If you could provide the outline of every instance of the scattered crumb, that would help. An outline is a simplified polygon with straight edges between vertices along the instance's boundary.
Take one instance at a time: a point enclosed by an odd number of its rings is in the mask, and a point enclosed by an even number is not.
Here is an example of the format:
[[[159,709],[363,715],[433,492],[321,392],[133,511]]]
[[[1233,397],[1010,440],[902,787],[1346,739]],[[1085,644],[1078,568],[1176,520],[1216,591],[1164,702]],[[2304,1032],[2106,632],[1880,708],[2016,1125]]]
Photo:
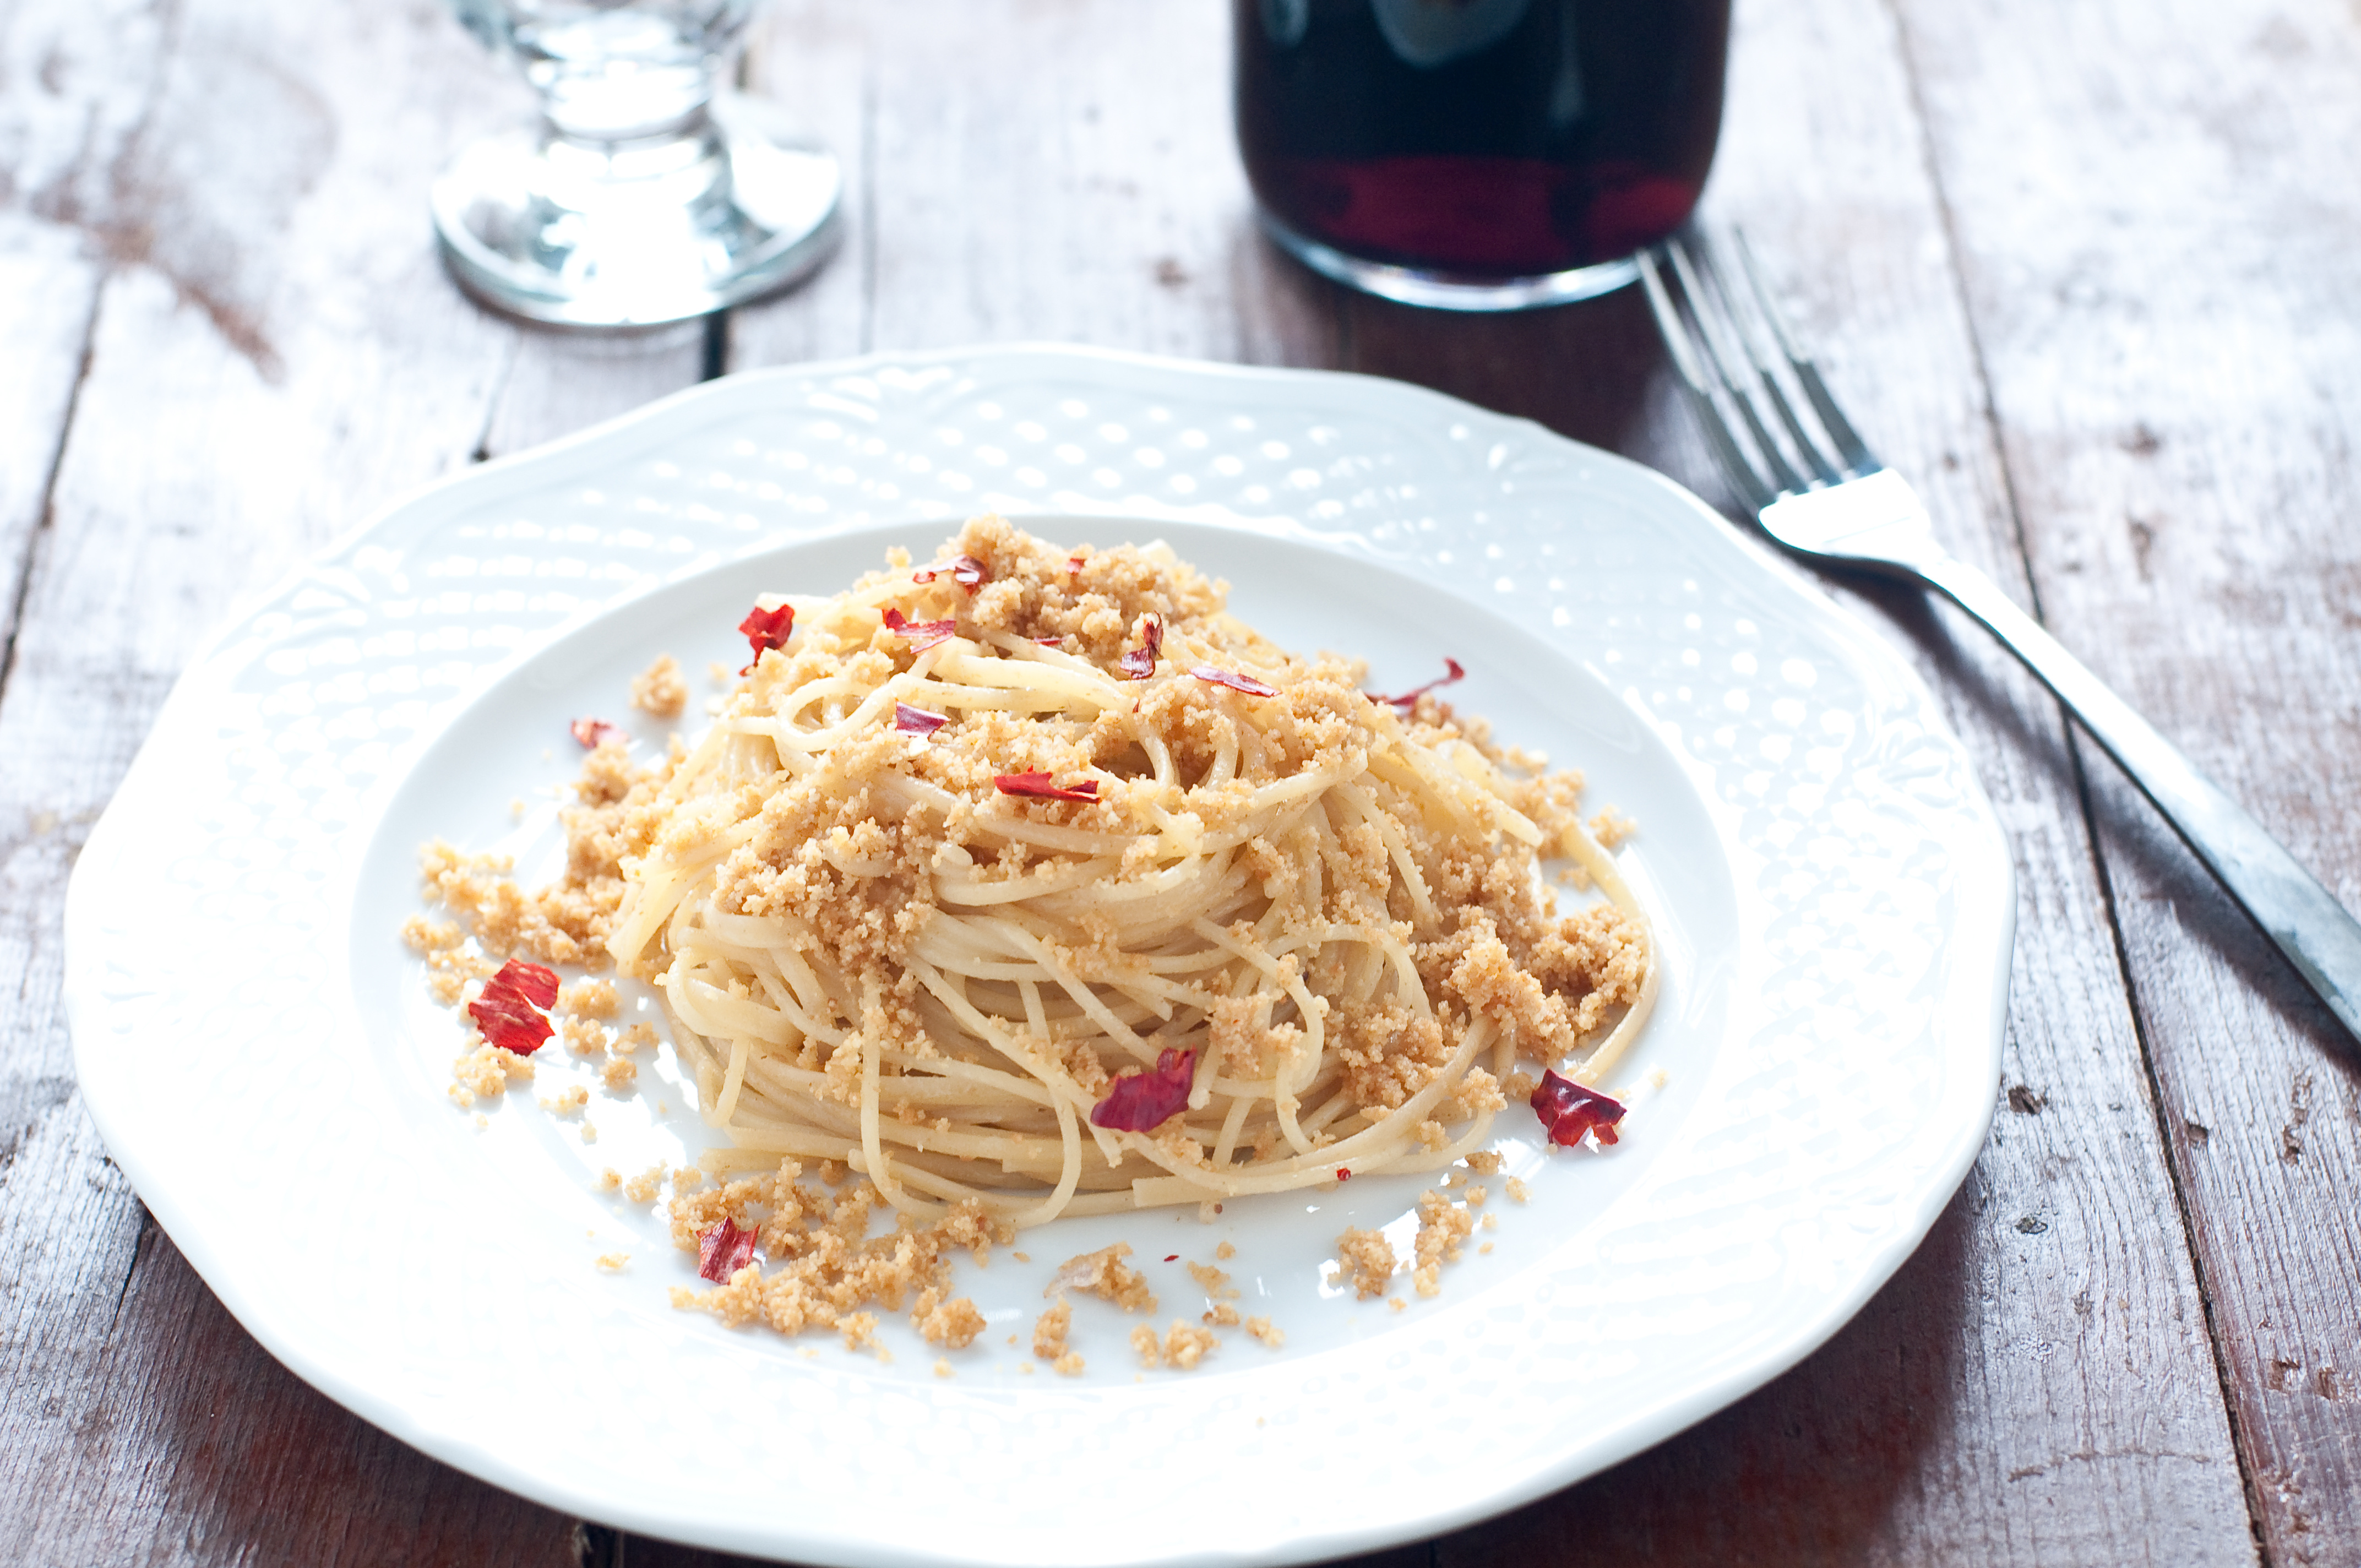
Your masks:
[[[967,1348],[988,1326],[987,1321],[970,1298],[959,1297],[933,1307],[921,1316],[914,1312],[914,1324],[927,1343],[954,1349]]]
[[[1405,1310],[1408,1303],[1401,1298],[1397,1296],[1388,1298],[1388,1306],[1397,1313]]]
[[[625,1057],[609,1059],[600,1069],[601,1083],[610,1091],[620,1091],[629,1088],[635,1082],[638,1069],[635,1064]]]
[[[1019,1363],[1018,1369],[1021,1375],[1030,1376],[1034,1374],[1036,1370],[1035,1363],[1028,1361]]]
[[[594,1124],[586,1122],[581,1128],[581,1141],[586,1144],[593,1144],[597,1142],[598,1136],[598,1130]]]
[[[1189,1273],[1209,1299],[1235,1299],[1239,1293],[1230,1283],[1230,1277],[1219,1268],[1191,1262],[1187,1266]]]
[[[1032,1343],[1034,1354],[1041,1359],[1054,1362],[1068,1352],[1067,1338],[1071,1324],[1071,1312],[1070,1304],[1061,1298],[1041,1313],[1034,1328]]]
[[[1466,1188],[1465,1200],[1468,1207],[1473,1208],[1482,1207],[1489,1196],[1487,1188],[1481,1185],[1471,1184]]]
[[[1062,1376],[1080,1376],[1085,1369],[1084,1360],[1079,1354],[1069,1352],[1052,1364],[1052,1370]]]
[[[569,1015],[561,1019],[558,1025],[558,1035],[574,1055],[594,1057],[605,1054],[611,1048],[612,1034],[604,1025],[583,1018]]]
[[[1121,1261],[1132,1253],[1128,1245],[1119,1242],[1099,1251],[1076,1255],[1063,1263],[1043,1294],[1051,1295],[1066,1290],[1099,1295],[1127,1312],[1135,1310],[1155,1311],[1157,1302],[1143,1276]]]
[[[1521,1179],[1513,1176],[1509,1178],[1505,1185],[1505,1190],[1511,1201],[1521,1204],[1527,1202],[1530,1197],[1530,1188]]]
[[[611,980],[593,977],[569,984],[561,989],[557,1005],[562,1010],[588,1019],[607,1019],[615,1016],[619,1004],[618,994]]]
[[[703,1186],[707,1179],[706,1172],[700,1168],[693,1165],[675,1168],[671,1174],[671,1179],[675,1194],[690,1192]]]
[[[649,1202],[657,1196],[665,1174],[665,1167],[660,1161],[638,1176],[631,1179],[624,1183],[623,1190],[626,1197],[635,1202]]]
[[[1421,1222],[1414,1244],[1415,1267],[1413,1273],[1414,1285],[1421,1297],[1433,1297],[1440,1292],[1440,1265],[1459,1259],[1463,1244],[1473,1230],[1473,1219],[1466,1208],[1455,1205],[1439,1191],[1430,1190],[1422,1194],[1417,1205]]]
[[[534,1070],[532,1059],[485,1044],[453,1061],[454,1080],[447,1092],[461,1108],[472,1106],[478,1098],[493,1098],[503,1093],[510,1079],[532,1080]]]
[[[877,1321],[873,1313],[860,1310],[840,1318],[837,1325],[846,1349],[851,1352],[865,1347],[883,1353],[883,1347],[875,1338]]]
[[[631,683],[631,699],[633,706],[657,718],[668,719],[677,718],[684,709],[689,696],[688,685],[675,659],[669,653],[664,653]]]
[[[1498,1213],[1486,1213],[1480,1222],[1480,1228],[1488,1231],[1496,1230],[1498,1226]]]
[[[597,1188],[602,1191],[611,1191],[620,1189],[622,1183],[622,1179],[618,1171],[611,1168],[604,1168],[598,1179]]]
[[[1285,1339],[1284,1332],[1274,1326],[1269,1317],[1257,1315],[1246,1319],[1245,1324],[1246,1333],[1269,1349],[1276,1350],[1283,1346]]]
[[[1016,1251],[1011,1254],[1014,1260],[1020,1264],[1028,1264],[1032,1261],[1028,1254],[1021,1251]]]
[[[1466,1157],[1466,1163],[1470,1170],[1476,1174],[1488,1176],[1499,1172],[1504,1162],[1503,1156],[1496,1151],[1479,1151]]]
[[[619,1041],[609,1048],[627,1052],[653,1047],[659,1043],[653,1025],[644,1020],[629,1025],[621,1033]]]
[[[489,1127],[489,1117],[478,1111],[474,1117],[474,1123],[478,1129]]]
[[[620,1271],[629,1261],[630,1255],[621,1253],[609,1253],[600,1255],[594,1260],[596,1267],[609,1272]]]
[[[1494,1249],[1495,1244],[1487,1241],[1478,1247],[1479,1255],[1489,1255]]]
[[[1669,1080],[1669,1076],[1665,1069],[1659,1067],[1651,1070],[1646,1076],[1644,1082],[1653,1090],[1661,1091],[1665,1088]]]
[[[949,1378],[954,1376],[953,1370],[949,1361],[944,1358],[938,1358],[934,1364],[933,1372],[938,1378]]]
[[[1396,1260],[1389,1243],[1380,1231],[1348,1227],[1337,1239],[1339,1263],[1334,1278],[1347,1279],[1353,1286],[1359,1300],[1379,1296],[1395,1270]]]
[[[589,1092],[579,1085],[562,1090],[555,1098],[543,1098],[540,1102],[544,1110],[558,1114],[570,1113],[587,1107]]]
[[[1235,1257],[1236,1250],[1232,1243],[1225,1240],[1217,1245],[1214,1255],[1218,1259],[1225,1261]]]
[[[1510,1100],[1529,1100],[1532,1094],[1539,1087],[1539,1080],[1521,1070],[1512,1072],[1501,1088],[1504,1096]]]
[[[1143,1367],[1156,1367],[1160,1362],[1160,1345],[1158,1336],[1152,1327],[1142,1323],[1134,1327],[1129,1337],[1131,1347],[1139,1355]]]
[[[1240,1321],[1240,1315],[1235,1306],[1226,1301],[1215,1302],[1211,1309],[1201,1315],[1201,1321],[1218,1327],[1236,1327]]]
[[[1220,1342],[1216,1335],[1202,1328],[1175,1319],[1170,1326],[1164,1342],[1163,1352],[1167,1364],[1180,1370],[1192,1370],[1202,1359],[1218,1347]]]

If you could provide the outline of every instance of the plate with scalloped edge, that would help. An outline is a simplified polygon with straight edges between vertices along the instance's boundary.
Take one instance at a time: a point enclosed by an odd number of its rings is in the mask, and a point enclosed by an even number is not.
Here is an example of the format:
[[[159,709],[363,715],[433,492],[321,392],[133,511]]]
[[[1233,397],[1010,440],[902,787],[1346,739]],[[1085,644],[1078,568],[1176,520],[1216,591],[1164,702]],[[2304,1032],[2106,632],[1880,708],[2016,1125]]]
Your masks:
[[[1997,1074],[2015,899],[2008,854],[1968,758],[1916,675],[1877,639],[1683,489],[1624,460],[1411,386],[1349,375],[1213,366],[1064,347],[1020,346],[871,358],[727,378],[544,449],[486,465],[390,507],[236,618],[191,663],[80,859],[68,896],[66,990],[82,1089],[112,1153],[190,1262],[259,1342],[315,1387],[428,1454],[551,1506],[653,1536],[847,1566],[1309,1562],[1416,1539],[1510,1508],[1606,1468],[1761,1386],[1829,1337],[1917,1245],[1982,1144]],[[621,714],[628,678],[664,651],[694,673],[743,657],[733,626],[753,592],[833,591],[901,545],[927,559],[963,518],[990,509],[1061,543],[1164,541],[1231,587],[1233,609],[1282,645],[1366,657],[1376,689],[1406,687],[1459,658],[1457,705],[1589,779],[1586,798],[1638,822],[1618,860],[1649,910],[1667,980],[1658,1012],[1616,1083],[1633,1102],[1617,1148],[1552,1151],[1521,1107],[1500,1116],[1497,1146],[1529,1199],[1500,1190],[1436,1297],[1359,1299],[1326,1269],[1348,1224],[1405,1237],[1428,1178],[1389,1178],[1196,1210],[1057,1221],[959,1276],[991,1329],[946,1356],[890,1319],[873,1350],[727,1326],[668,1304],[696,1263],[670,1246],[657,1206],[599,1187],[598,1173],[685,1160],[712,1138],[667,1047],[619,1091],[554,1058],[533,1085],[467,1109],[445,1093],[464,1033],[396,935],[417,904],[416,849],[434,836],[549,866],[577,714]],[[1169,1319],[1206,1306],[1185,1267],[1224,1245],[1239,1306],[1283,1330],[1277,1350],[1232,1332],[1192,1371],[1140,1368],[1111,1304],[1077,1302],[1072,1379],[1029,1364],[1029,1326],[1058,1261],[1119,1238],[1131,1244]]]

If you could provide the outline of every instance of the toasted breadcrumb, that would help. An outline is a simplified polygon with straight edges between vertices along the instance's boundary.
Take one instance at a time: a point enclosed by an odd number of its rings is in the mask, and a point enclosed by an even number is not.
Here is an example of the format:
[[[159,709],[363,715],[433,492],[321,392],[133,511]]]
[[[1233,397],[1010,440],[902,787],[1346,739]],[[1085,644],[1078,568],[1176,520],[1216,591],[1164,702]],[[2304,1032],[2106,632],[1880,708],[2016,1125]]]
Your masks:
[[[1391,1245],[1380,1230],[1348,1228],[1337,1239],[1339,1260],[1336,1275],[1351,1282],[1360,1300],[1381,1295],[1397,1265]]]
[[[1478,1184],[1471,1184],[1466,1188],[1465,1201],[1470,1209],[1480,1207],[1488,1201],[1488,1193],[1485,1186]]]
[[[596,1266],[602,1270],[611,1272],[620,1270],[629,1263],[630,1255],[621,1253],[609,1253],[600,1255],[594,1260]]]
[[[1236,1298],[1239,1293],[1230,1283],[1230,1277],[1219,1268],[1191,1262],[1187,1266],[1191,1276],[1209,1298],[1217,1299]]]
[[[623,1189],[626,1197],[633,1202],[647,1202],[653,1201],[659,1191],[665,1175],[665,1167],[660,1162],[625,1182]]]
[[[620,1092],[629,1088],[635,1082],[638,1072],[637,1066],[627,1058],[615,1058],[608,1061],[600,1069],[600,1081],[609,1091]]]
[[[1052,1365],[1052,1370],[1062,1376],[1080,1376],[1085,1370],[1085,1360],[1078,1354],[1070,1352],[1056,1360]]]
[[[954,1375],[953,1369],[948,1359],[939,1357],[934,1364],[933,1372],[938,1378],[951,1378]]]
[[[581,1141],[586,1144],[594,1144],[598,1138],[598,1130],[595,1124],[586,1122],[582,1126],[580,1132]]]
[[[1060,1298],[1039,1315],[1033,1329],[1032,1346],[1034,1354],[1044,1360],[1054,1362],[1068,1352],[1067,1336],[1071,1326],[1071,1311],[1070,1304]]]
[[[1462,1245],[1474,1228],[1474,1220],[1466,1208],[1455,1205],[1441,1193],[1431,1190],[1422,1195],[1418,1204],[1420,1223],[1414,1244],[1415,1266],[1412,1279],[1421,1297],[1433,1297],[1440,1292],[1440,1264],[1459,1259]]]
[[[456,1059],[453,1066],[454,1080],[448,1091],[452,1099],[463,1108],[472,1105],[478,1098],[494,1098],[503,1093],[510,1079],[530,1080],[534,1075],[534,1066],[530,1057],[522,1056],[486,1044]]]
[[[609,1048],[626,1052],[653,1047],[658,1044],[658,1037],[653,1025],[642,1020],[629,1025],[622,1031],[618,1042]]]
[[[597,1183],[598,1189],[603,1191],[609,1191],[619,1190],[622,1183],[622,1179],[618,1171],[612,1168],[606,1168],[601,1172]]]
[[[668,719],[677,718],[685,708],[689,694],[687,683],[676,660],[669,653],[663,653],[631,683],[631,699],[634,707],[657,718]]]
[[[1283,1346],[1285,1339],[1284,1332],[1274,1326],[1269,1317],[1258,1315],[1246,1318],[1245,1325],[1246,1333],[1269,1349],[1278,1350]]]
[[[1158,1335],[1150,1325],[1141,1324],[1134,1327],[1129,1336],[1130,1346],[1139,1355],[1142,1367],[1153,1368],[1159,1364],[1161,1348]]]
[[[588,1090],[577,1085],[562,1090],[555,1098],[544,1098],[540,1102],[544,1109],[556,1114],[566,1114],[586,1108],[589,1098]]]
[[[1215,1250],[1216,1258],[1225,1261],[1235,1257],[1236,1250],[1233,1244],[1225,1240],[1218,1245]]]
[[[1480,1221],[1480,1228],[1488,1231],[1496,1230],[1498,1226],[1498,1213],[1486,1213]]]
[[[1478,1247],[1479,1255],[1489,1255],[1494,1249],[1495,1244],[1487,1241]]]
[[[1157,1302],[1143,1276],[1122,1262],[1133,1250],[1126,1244],[1117,1243],[1095,1252],[1078,1255],[1061,1265],[1044,1295],[1071,1291],[1101,1296],[1127,1312],[1137,1310],[1154,1312]]]
[[[1202,1321],[1219,1327],[1236,1327],[1240,1321],[1240,1315],[1235,1306],[1226,1300],[1215,1303],[1206,1311],[1200,1316]]]
[[[1487,1176],[1497,1173],[1504,1164],[1504,1157],[1498,1151],[1477,1151],[1467,1156],[1465,1162],[1472,1173]]]
[[[1407,1310],[1407,1303],[1403,1299],[1397,1296],[1389,1298],[1387,1305],[1394,1311],[1399,1313]]]
[[[558,1035],[576,1056],[596,1057],[608,1053],[612,1040],[612,1033],[599,1023],[567,1014],[558,1022]]]
[[[884,1349],[875,1337],[877,1320],[873,1313],[860,1311],[849,1314],[840,1319],[836,1325],[847,1351],[855,1351],[865,1347],[879,1352],[882,1357]]]
[[[1512,1201],[1522,1204],[1528,1201],[1530,1197],[1530,1188],[1521,1179],[1512,1176],[1505,1182],[1505,1190],[1509,1197]]]
[[[916,1325],[927,1343],[956,1349],[967,1348],[988,1326],[987,1321],[971,1299],[961,1296],[936,1307],[917,1321]]]
[[[1180,1370],[1191,1370],[1197,1366],[1202,1359],[1219,1346],[1218,1335],[1200,1327],[1176,1319],[1170,1325],[1163,1344],[1164,1359],[1169,1365]]]
[[[1027,1253],[1020,1251],[1016,1251],[1011,1254],[1012,1259],[1020,1264],[1029,1264],[1032,1260]]]

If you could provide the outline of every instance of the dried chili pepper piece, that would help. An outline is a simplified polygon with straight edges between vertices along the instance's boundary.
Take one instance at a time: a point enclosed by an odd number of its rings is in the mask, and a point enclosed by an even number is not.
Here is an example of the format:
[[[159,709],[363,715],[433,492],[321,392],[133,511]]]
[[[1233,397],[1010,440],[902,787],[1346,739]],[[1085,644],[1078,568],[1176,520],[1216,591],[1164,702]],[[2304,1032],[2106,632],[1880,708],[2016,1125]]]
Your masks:
[[[1125,652],[1117,663],[1125,679],[1131,680],[1147,679],[1153,675],[1162,644],[1163,626],[1160,617],[1151,613],[1143,619],[1141,647]]]
[[[1618,1143],[1615,1124],[1624,1117],[1627,1109],[1620,1101],[1546,1069],[1541,1083],[1532,1093],[1530,1102],[1548,1130],[1552,1143],[1569,1146],[1579,1144],[1586,1134],[1595,1133],[1601,1146]]]
[[[1166,1049],[1160,1053],[1156,1067],[1115,1079],[1105,1098],[1093,1107],[1089,1119],[1093,1124],[1112,1130],[1146,1132],[1154,1128],[1185,1107],[1194,1075],[1194,1050]]]
[[[932,583],[938,576],[948,575],[968,593],[972,594],[989,578],[989,571],[985,564],[970,555],[962,554],[945,565],[921,569],[913,573],[912,581],[920,584]]]
[[[1201,664],[1192,668],[1191,674],[1196,679],[1226,687],[1246,695],[1261,697],[1279,696],[1277,689],[1253,677],[1207,665]]]
[[[714,1283],[725,1283],[739,1270],[752,1262],[761,1227],[740,1228],[733,1220],[727,1217],[699,1234],[699,1277]]]
[[[741,623],[738,630],[748,638],[752,652],[752,660],[739,673],[742,675],[751,672],[764,652],[784,647],[791,636],[794,623],[794,611],[791,606],[783,605],[772,609],[753,609]]]
[[[1465,668],[1455,659],[1446,657],[1444,661],[1446,671],[1445,674],[1398,696],[1389,696],[1369,693],[1372,701],[1389,704],[1397,707],[1406,708],[1413,706],[1419,697],[1439,687],[1455,683],[1465,677]]]
[[[885,627],[892,634],[912,641],[914,652],[923,652],[948,641],[957,633],[957,620],[950,619],[924,622],[915,622],[908,620],[896,609],[887,609],[883,615]]]
[[[895,728],[897,731],[929,736],[950,721],[949,716],[931,712],[905,703],[896,702]]]
[[[629,740],[628,733],[620,727],[610,722],[592,717],[583,717],[572,721],[571,732],[575,740],[586,750],[592,750],[610,740]]]
[[[514,1054],[531,1055],[551,1037],[555,1031],[543,1011],[555,1002],[559,981],[554,970],[522,959],[510,959],[485,983],[478,998],[467,1009],[488,1044]]]
[[[1097,800],[1098,780],[1091,779],[1071,787],[1058,786],[1052,781],[1052,775],[1046,771],[1030,771],[1020,773],[994,775],[994,785],[1000,793],[1016,796],[1093,802]]]

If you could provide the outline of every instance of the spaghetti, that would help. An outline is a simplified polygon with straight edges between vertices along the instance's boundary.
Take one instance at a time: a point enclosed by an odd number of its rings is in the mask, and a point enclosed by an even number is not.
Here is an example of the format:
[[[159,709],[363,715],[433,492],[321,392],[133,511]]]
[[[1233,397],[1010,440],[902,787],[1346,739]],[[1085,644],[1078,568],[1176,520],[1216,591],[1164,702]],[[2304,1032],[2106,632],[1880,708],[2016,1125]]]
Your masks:
[[[1362,693],[1357,663],[1287,654],[1224,612],[1224,592],[1158,545],[1067,554],[991,516],[968,523],[944,565],[913,572],[905,559],[840,595],[771,602],[748,618],[755,656],[708,731],[610,800],[577,866],[620,868],[621,883],[589,925],[622,970],[656,985],[708,1115],[736,1145],[706,1157],[716,1174],[767,1168],[785,1157],[847,1161],[905,1213],[931,1219],[971,1199],[1005,1224],[1316,1186],[1350,1175],[1444,1168],[1482,1146],[1521,1058],[1597,1081],[1640,1030],[1657,987],[1641,910],[1576,806],[1580,777],[1530,766],[1425,691],[1394,701]],[[1543,860],[1565,861],[1605,899],[1562,916],[1539,875]]]

